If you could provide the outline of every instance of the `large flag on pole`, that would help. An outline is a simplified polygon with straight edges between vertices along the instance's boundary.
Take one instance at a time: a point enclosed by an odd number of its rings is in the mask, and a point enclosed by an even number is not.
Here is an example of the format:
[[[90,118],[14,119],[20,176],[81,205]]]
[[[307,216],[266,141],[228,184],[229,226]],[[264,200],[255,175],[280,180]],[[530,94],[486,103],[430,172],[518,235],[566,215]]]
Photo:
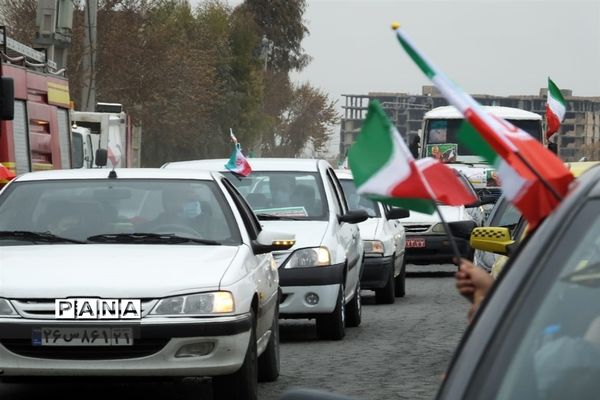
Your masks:
[[[573,177],[561,160],[530,135],[502,119],[489,114],[469,95],[457,86],[430,62],[416,47],[398,25],[394,23],[393,28],[401,45],[421,70],[434,84],[451,105],[457,108],[474,129],[467,129],[462,136],[462,141],[475,152],[485,156],[492,161],[499,174],[504,194],[521,212],[528,221],[532,229],[555,208],[567,192]]]
[[[430,214],[436,211],[432,199],[448,205],[460,205],[473,203],[477,200],[458,178],[455,171],[438,161],[431,158],[427,158],[415,161],[410,151],[395,127],[389,120],[378,101],[371,101],[360,134],[348,153],[348,160],[357,188],[358,193],[382,202]]]
[[[561,124],[565,117],[566,111],[566,102],[560,90],[552,80],[548,77],[548,87],[546,109],[546,118],[547,126],[546,133],[546,138],[550,138],[555,133],[559,130]]]
[[[231,139],[234,144],[234,148],[230,157],[228,161],[225,165],[225,168],[236,174],[243,176],[248,176],[252,171],[250,164],[246,158],[241,151],[241,147],[231,129],[230,130],[230,135]]]

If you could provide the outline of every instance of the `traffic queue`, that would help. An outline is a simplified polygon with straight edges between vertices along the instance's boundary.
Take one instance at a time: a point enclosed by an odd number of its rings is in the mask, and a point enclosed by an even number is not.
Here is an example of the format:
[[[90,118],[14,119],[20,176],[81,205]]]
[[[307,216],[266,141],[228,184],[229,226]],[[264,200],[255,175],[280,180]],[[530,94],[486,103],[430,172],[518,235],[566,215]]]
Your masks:
[[[438,393],[438,399],[513,398],[553,399],[575,394],[575,398],[596,398],[600,368],[600,312],[594,306],[599,280],[597,203],[600,194],[600,168],[588,164],[576,181],[577,174],[543,146],[543,143],[502,116],[500,110],[484,109],[431,64],[398,26],[393,26],[401,45],[453,106],[452,112],[463,115],[457,138],[479,136],[487,145],[480,155],[488,161],[488,167],[466,168],[452,163],[463,152],[458,146],[440,152],[441,143],[431,143],[429,156],[416,160],[379,103],[371,103],[360,135],[348,154],[349,169],[335,169],[325,159],[246,158],[234,135],[231,159],[172,161],[158,169],[102,168],[106,164],[106,150],[96,151],[96,169],[54,170],[5,177],[8,182],[0,192],[0,382],[22,382],[43,377],[116,377],[183,378],[193,376],[211,377],[214,397],[218,399],[257,399],[257,383],[274,381],[280,376],[279,323],[281,319],[314,319],[317,336],[323,340],[343,340],[347,328],[357,327],[362,323],[361,291],[374,290],[376,303],[391,304],[411,289],[407,288],[406,264],[456,263],[456,289],[471,302],[469,327],[456,352]],[[481,181],[474,176],[492,165],[498,173],[490,187],[503,190],[499,201],[495,192],[475,186]],[[286,399],[339,398],[312,391],[292,391],[284,395]],[[484,262],[494,274],[470,262]],[[506,258],[490,259],[485,252],[500,254]]]

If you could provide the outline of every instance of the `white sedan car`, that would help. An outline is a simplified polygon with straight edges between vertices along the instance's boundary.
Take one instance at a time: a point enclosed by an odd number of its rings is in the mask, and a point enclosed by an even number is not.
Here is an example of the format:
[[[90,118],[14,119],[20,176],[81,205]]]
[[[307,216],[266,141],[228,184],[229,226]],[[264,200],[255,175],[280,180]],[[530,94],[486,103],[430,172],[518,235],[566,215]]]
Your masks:
[[[359,195],[354,184],[351,170],[335,170],[342,186],[350,209],[365,209],[370,217],[366,221],[359,223],[360,234],[364,244],[365,254],[365,264],[361,280],[361,289],[371,290],[375,291],[376,302],[380,304],[389,304],[394,303],[396,297],[403,297],[405,293],[405,279],[406,275],[405,254],[405,231],[399,219],[409,217],[409,211],[375,202]]]
[[[90,169],[40,172],[22,175],[5,187],[0,195],[0,376],[6,381],[47,376],[139,376],[166,377],[212,376],[215,399],[256,399],[257,379],[275,380],[279,373],[278,307],[280,295],[278,272],[271,251],[286,250],[294,244],[293,235],[265,232],[244,199],[224,177],[217,173],[178,170],[126,169],[121,170]]]

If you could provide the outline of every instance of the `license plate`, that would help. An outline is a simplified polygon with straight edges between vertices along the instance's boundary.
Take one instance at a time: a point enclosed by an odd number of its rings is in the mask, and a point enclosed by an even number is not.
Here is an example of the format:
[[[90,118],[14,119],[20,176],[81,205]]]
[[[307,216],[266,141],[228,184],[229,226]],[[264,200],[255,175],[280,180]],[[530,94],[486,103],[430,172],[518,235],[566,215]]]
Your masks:
[[[424,238],[413,238],[411,239],[406,239],[406,248],[422,248],[426,247],[426,242]]]
[[[131,328],[110,328],[106,327],[94,328],[60,328],[51,327],[47,328],[33,329],[32,334],[32,346],[129,346],[133,345],[133,337]]]

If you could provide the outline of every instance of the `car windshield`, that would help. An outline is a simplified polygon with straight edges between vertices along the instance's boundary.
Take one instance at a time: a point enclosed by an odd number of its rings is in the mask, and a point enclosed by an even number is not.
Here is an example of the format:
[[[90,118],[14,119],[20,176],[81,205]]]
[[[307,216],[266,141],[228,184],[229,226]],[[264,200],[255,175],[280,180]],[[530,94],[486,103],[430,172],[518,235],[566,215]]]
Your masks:
[[[246,199],[254,211],[260,219],[290,219],[313,220],[325,220],[327,216],[327,206],[320,177],[317,173],[303,172],[268,172],[254,171],[247,177],[240,177],[231,173],[224,173]]]
[[[0,245],[16,245],[48,238],[50,234],[57,237],[86,242],[90,237],[101,236],[100,240],[108,238],[113,242],[147,242],[158,243],[162,241],[172,243],[172,237],[197,239],[189,243],[200,243],[200,239],[231,245],[239,244],[241,240],[233,215],[221,192],[213,181],[141,179],[78,180],[32,181],[17,182],[9,186],[0,198]],[[32,234],[46,233],[37,237]],[[139,235],[143,233],[160,235]]]
[[[517,208],[509,201],[504,197],[500,198],[496,205],[497,209],[493,210],[488,221],[486,221],[486,226],[495,226],[508,227],[512,232],[521,219],[521,214]]]
[[[461,144],[458,138],[458,134],[464,119],[432,119],[426,121],[425,130],[425,137],[426,141],[425,146],[426,155],[439,159],[444,162],[451,162],[456,161],[456,156],[475,155],[469,148]],[[525,131],[535,138],[541,141],[541,122],[538,120],[518,120],[508,119],[509,122]]]
[[[362,209],[367,211],[369,217],[380,217],[379,207],[377,203],[365,197],[358,194],[355,186],[353,180],[347,179],[340,179],[340,182],[343,189],[346,200],[348,204],[349,209]]]
[[[551,249],[544,264],[537,268],[538,273],[532,287],[527,290],[519,301],[520,305],[517,316],[505,322],[506,334],[502,335],[502,347],[496,350],[504,356],[495,358],[493,370],[489,372],[499,384],[498,388],[490,388],[498,399],[530,398],[543,400],[568,398],[581,399],[597,398],[600,391],[600,306],[598,300],[600,296],[600,217],[597,212],[600,201],[593,201],[588,204],[570,225],[567,231],[562,233],[561,245]]]

